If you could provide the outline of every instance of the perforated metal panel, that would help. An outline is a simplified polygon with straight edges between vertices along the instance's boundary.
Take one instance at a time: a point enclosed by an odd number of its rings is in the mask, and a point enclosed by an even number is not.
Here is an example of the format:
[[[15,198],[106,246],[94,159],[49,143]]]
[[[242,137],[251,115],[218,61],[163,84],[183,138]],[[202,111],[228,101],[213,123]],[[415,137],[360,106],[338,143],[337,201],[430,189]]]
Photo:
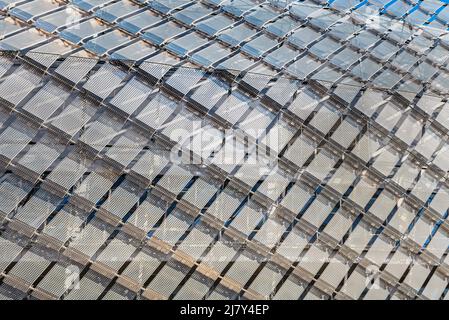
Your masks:
[[[2,37],[0,41],[0,243],[0,299],[38,298],[45,294],[54,299],[298,299],[447,299],[448,255],[448,145],[449,113],[447,4],[437,1],[283,1],[211,0],[141,1],[83,0],[66,3],[44,0],[0,1]],[[66,282],[76,275],[80,276],[79,287]]]

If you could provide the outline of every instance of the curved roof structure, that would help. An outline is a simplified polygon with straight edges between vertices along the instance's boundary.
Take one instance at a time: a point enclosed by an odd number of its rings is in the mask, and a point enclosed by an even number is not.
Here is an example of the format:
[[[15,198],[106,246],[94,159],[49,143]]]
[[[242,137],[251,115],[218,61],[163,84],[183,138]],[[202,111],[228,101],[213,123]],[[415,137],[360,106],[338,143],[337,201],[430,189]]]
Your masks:
[[[0,252],[0,299],[448,299],[449,259],[448,255],[449,161],[449,67],[449,8],[445,1],[367,0],[292,1],[220,0],[123,0],[0,0]]]

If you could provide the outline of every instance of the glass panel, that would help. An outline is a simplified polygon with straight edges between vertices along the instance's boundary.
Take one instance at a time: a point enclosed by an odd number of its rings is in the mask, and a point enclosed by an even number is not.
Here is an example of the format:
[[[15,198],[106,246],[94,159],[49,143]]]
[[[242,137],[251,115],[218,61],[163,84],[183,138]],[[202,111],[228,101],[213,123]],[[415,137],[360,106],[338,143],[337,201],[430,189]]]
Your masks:
[[[244,41],[256,34],[256,31],[245,24],[240,24],[238,25],[225,31],[218,36],[218,39],[232,46],[237,46]]]
[[[147,28],[151,27],[163,20],[160,17],[148,10],[147,10],[140,13],[124,19],[118,23],[119,27],[133,34],[136,34]]]
[[[232,25],[235,22],[231,18],[227,16],[222,14],[219,14],[197,23],[196,26],[197,29],[209,35],[210,36],[214,36]]]
[[[108,53],[109,51],[121,46],[130,41],[130,39],[125,33],[115,30],[93,39],[89,41],[84,45],[85,49],[93,52],[98,55],[102,55]]]
[[[64,30],[60,33],[60,37],[66,40],[75,44],[79,44],[79,43],[84,41],[91,37],[95,36],[103,32],[108,29],[108,27],[99,23],[97,19],[92,18],[88,20],[75,25]]]
[[[175,37],[178,36],[186,31],[186,29],[182,27],[178,24],[173,22],[166,22],[166,23],[150,29],[144,32],[142,36],[143,39],[150,42],[155,45],[161,45],[166,42]]]

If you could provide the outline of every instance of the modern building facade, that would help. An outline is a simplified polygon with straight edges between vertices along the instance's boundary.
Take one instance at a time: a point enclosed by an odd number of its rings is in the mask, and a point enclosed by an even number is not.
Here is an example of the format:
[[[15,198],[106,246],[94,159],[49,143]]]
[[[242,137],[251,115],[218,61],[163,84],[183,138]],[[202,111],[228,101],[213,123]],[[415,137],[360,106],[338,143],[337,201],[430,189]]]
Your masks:
[[[109,0],[1,0],[0,31],[0,299],[390,299],[449,299],[448,289],[449,127],[449,36],[448,32],[449,9],[444,1],[331,0],[327,1],[183,0],[123,1]]]

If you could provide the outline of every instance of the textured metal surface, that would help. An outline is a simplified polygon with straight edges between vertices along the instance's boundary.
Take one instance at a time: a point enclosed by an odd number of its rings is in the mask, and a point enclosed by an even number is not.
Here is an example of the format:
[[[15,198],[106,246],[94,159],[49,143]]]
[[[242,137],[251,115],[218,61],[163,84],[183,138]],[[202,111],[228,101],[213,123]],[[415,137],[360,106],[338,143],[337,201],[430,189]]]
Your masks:
[[[445,3],[440,1],[264,1],[69,1],[36,0],[32,1],[1,1],[0,116],[0,299],[447,299],[449,227],[448,140],[449,43]]]

